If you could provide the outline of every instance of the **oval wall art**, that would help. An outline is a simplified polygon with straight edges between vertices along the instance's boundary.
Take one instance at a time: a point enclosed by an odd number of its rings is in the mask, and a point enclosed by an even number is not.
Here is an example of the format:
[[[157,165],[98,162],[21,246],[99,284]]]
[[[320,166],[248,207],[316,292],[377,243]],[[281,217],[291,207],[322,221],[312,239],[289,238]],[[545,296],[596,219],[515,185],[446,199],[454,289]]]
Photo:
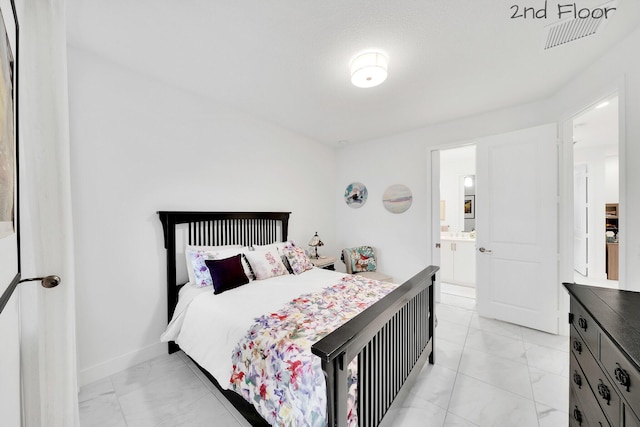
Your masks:
[[[412,195],[411,191],[407,186],[400,184],[395,184],[387,188],[383,195],[383,202],[384,206],[389,212],[396,213],[402,213],[409,209],[412,203]]]
[[[368,196],[368,192],[366,186],[359,182],[353,182],[347,186],[345,190],[344,197],[346,204],[352,208],[359,208],[365,204]]]

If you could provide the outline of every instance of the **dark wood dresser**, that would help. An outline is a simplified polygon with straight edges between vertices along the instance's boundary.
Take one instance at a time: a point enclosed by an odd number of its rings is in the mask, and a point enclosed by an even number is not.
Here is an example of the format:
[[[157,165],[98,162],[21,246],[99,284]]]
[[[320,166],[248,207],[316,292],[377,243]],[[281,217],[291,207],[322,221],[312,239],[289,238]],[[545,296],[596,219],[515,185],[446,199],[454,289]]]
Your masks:
[[[640,427],[640,347],[640,293],[564,283],[571,297],[571,305],[569,317],[570,326],[570,381],[569,426],[607,427]]]

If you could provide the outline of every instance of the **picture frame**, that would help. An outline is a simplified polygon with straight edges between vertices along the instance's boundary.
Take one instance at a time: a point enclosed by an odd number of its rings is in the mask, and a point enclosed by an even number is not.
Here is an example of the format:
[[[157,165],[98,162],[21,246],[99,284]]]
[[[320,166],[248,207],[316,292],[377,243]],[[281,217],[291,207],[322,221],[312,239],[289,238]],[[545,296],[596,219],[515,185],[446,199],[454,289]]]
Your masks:
[[[0,8],[0,31],[0,160],[0,239],[14,233],[15,227],[16,163],[16,154],[14,112],[14,59],[5,24],[3,12]]]
[[[16,7],[14,0],[0,0],[0,268],[0,313],[10,299],[21,278],[19,200],[20,196],[19,173],[18,90],[19,29]]]
[[[465,195],[464,198],[463,208],[464,214],[464,218],[467,219],[474,219],[475,217],[475,196],[473,195]]]

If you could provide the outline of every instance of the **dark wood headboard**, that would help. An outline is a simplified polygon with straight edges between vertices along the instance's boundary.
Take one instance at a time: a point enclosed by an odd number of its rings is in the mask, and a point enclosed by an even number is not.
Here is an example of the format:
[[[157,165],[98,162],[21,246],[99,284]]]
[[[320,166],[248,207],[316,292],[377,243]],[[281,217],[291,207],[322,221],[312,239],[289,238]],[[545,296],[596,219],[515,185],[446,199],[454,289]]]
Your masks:
[[[288,224],[290,212],[199,212],[177,211],[159,211],[158,214],[163,227],[164,239],[164,245],[166,249],[167,275],[167,309],[168,317],[167,322],[171,321],[178,299],[179,285],[177,275],[176,261],[177,249],[176,245],[177,237],[176,233],[182,233],[180,241],[192,245],[202,245],[213,246],[239,244],[244,246],[269,244],[278,241],[284,241],[288,239]],[[178,347],[173,343],[169,343],[169,353],[177,351]],[[187,225],[178,230],[181,224]]]

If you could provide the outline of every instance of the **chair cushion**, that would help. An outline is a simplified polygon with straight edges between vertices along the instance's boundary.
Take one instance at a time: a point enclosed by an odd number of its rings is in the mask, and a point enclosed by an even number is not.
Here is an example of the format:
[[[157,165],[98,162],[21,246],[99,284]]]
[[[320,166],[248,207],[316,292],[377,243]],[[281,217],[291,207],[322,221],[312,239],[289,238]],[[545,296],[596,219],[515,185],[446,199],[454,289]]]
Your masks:
[[[376,271],[377,268],[374,250],[371,246],[361,246],[357,247],[349,248],[343,250],[346,266],[347,264],[347,271],[350,273],[367,272]]]

